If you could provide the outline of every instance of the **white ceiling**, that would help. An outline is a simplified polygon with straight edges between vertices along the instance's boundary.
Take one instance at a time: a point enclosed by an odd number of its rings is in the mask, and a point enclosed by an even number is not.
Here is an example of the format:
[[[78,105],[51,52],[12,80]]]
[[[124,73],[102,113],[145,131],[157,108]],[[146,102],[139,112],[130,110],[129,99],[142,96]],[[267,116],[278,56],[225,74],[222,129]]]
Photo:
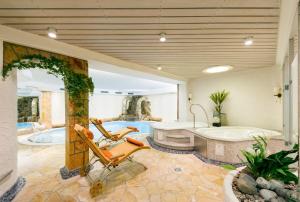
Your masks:
[[[122,92],[123,95],[130,93],[145,95],[146,94],[169,93],[175,93],[178,87],[174,84],[150,80],[122,74],[118,74],[114,73],[90,69],[88,74],[92,77],[95,87],[95,93],[101,93],[101,91],[109,91],[110,94],[115,94],[115,92]],[[28,70],[24,70],[18,71],[18,88],[22,90],[19,91],[25,93],[33,91],[58,91],[65,87],[61,79],[62,78],[56,78],[55,76],[47,74],[46,71],[41,70],[37,69],[32,69]]]
[[[230,65],[235,67],[233,71],[238,71],[273,66],[275,62],[276,46],[279,16],[279,0],[165,0],[91,0],[87,1],[77,0],[62,0],[58,1],[48,0],[25,0],[21,1],[1,0],[0,5],[0,23],[12,27],[40,35],[46,36],[47,27],[55,27],[58,31],[58,40],[123,59],[145,65],[154,68],[161,64],[164,71],[188,78],[192,78],[202,76],[202,70],[208,66],[221,65]],[[254,45],[250,47],[243,46],[243,39],[248,36],[254,36]],[[167,35],[167,42],[160,43],[158,34],[164,31]]]

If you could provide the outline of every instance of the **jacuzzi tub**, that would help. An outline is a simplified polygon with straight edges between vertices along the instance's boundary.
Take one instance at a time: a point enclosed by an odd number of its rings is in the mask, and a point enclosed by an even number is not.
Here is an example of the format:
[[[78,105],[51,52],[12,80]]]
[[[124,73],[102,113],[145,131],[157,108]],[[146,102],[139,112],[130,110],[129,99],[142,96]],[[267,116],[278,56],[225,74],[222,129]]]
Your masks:
[[[182,150],[193,150],[194,148],[194,134],[188,130],[186,129],[192,129],[193,127],[193,122],[159,122],[155,123],[152,123],[151,125],[153,129],[153,140],[157,145],[171,149]],[[196,122],[196,125],[195,123],[196,128],[200,128],[207,127],[207,124],[202,122]]]
[[[166,130],[186,129],[193,128],[193,122],[156,122],[151,124],[152,128]],[[195,124],[196,128],[200,128],[207,127],[207,124],[202,122],[196,122]]]
[[[255,142],[252,136],[262,136],[267,137],[268,141],[268,153],[273,153],[285,149],[284,142],[282,135],[280,132],[258,128],[250,127],[240,127],[238,126],[234,127],[229,127],[207,128],[199,128],[195,130],[190,129],[188,130],[194,133],[194,141],[195,149],[196,153],[205,159],[226,163],[237,164],[241,163],[242,153],[241,155],[241,150],[249,150]]]
[[[254,135],[255,136],[263,136],[269,138],[280,138],[283,136],[280,132],[269,130],[259,128],[251,127],[243,127],[237,126],[233,127],[231,126],[229,127],[224,127],[204,128],[199,128],[195,130],[195,132],[202,136],[210,139],[226,141],[240,141],[253,140]]]

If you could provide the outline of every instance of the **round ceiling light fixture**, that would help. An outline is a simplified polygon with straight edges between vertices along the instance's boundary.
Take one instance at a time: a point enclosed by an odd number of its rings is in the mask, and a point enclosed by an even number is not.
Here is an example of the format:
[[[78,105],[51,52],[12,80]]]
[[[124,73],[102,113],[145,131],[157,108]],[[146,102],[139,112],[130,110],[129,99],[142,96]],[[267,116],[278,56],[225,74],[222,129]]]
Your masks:
[[[51,27],[49,27],[48,30],[48,36],[51,38],[57,38],[57,30],[55,28]]]
[[[160,42],[165,42],[166,40],[166,34],[164,33],[160,33],[160,40],[159,38]]]
[[[157,71],[158,69],[159,71],[163,69],[162,68],[159,64],[157,67]]]
[[[229,65],[222,65],[220,66],[215,66],[207,68],[204,70],[202,71],[205,73],[211,73],[209,74],[215,73],[219,73],[228,71],[232,69],[233,69],[233,67]]]
[[[253,37],[251,36],[246,38],[245,37],[244,44],[245,46],[249,46],[253,44]]]

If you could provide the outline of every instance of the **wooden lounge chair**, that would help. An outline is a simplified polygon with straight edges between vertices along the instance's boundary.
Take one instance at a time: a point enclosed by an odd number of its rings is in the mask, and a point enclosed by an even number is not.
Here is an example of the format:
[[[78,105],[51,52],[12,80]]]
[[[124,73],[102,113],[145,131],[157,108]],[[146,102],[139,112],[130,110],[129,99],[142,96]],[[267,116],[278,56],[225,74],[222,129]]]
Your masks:
[[[111,133],[113,132],[108,131],[104,128],[102,124],[103,122],[102,120],[94,118],[90,118],[91,123],[102,133],[105,138],[101,140],[100,141],[100,142],[104,140],[108,141],[109,142],[116,142],[122,140],[124,137],[126,135],[133,132],[139,132],[139,130],[137,128],[128,126],[127,128],[124,128],[118,131]]]
[[[93,140],[93,133],[89,130],[77,124],[76,124],[74,129],[85,143],[87,144],[92,151],[94,155],[91,159],[89,163],[84,169],[84,175],[88,176],[92,166],[97,162],[100,162],[104,166],[102,172],[101,170],[100,176],[101,180],[105,180],[109,173],[104,175],[106,171],[111,171],[111,169],[117,167],[121,163],[127,160],[132,161],[131,155],[136,152],[143,149],[150,149],[150,147],[145,145],[141,142],[131,138],[126,138],[125,142],[115,145],[111,148],[108,148],[112,145],[107,145],[100,147],[97,146]],[[102,190],[102,184],[100,180],[95,181],[88,177],[92,184],[90,191],[91,195],[94,196]]]

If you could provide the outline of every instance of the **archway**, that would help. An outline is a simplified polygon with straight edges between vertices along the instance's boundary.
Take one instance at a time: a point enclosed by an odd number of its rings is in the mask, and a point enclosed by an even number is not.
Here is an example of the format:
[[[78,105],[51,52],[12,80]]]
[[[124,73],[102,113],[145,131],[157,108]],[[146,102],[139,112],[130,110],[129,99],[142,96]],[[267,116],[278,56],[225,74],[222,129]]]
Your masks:
[[[88,163],[89,155],[87,146],[83,143],[74,130],[75,123],[88,127],[89,122],[88,119],[88,97],[90,92],[93,92],[94,87],[91,78],[88,77],[88,65],[87,61],[41,50],[4,42],[3,45],[3,69],[2,74],[3,78],[8,77],[10,72],[14,69],[20,69],[37,68],[46,70],[48,74],[58,77],[59,75],[63,79],[65,86],[65,104],[66,108],[65,115],[66,133],[65,156],[65,167],[61,169],[62,177],[65,178],[71,177],[79,173],[80,169]]]

